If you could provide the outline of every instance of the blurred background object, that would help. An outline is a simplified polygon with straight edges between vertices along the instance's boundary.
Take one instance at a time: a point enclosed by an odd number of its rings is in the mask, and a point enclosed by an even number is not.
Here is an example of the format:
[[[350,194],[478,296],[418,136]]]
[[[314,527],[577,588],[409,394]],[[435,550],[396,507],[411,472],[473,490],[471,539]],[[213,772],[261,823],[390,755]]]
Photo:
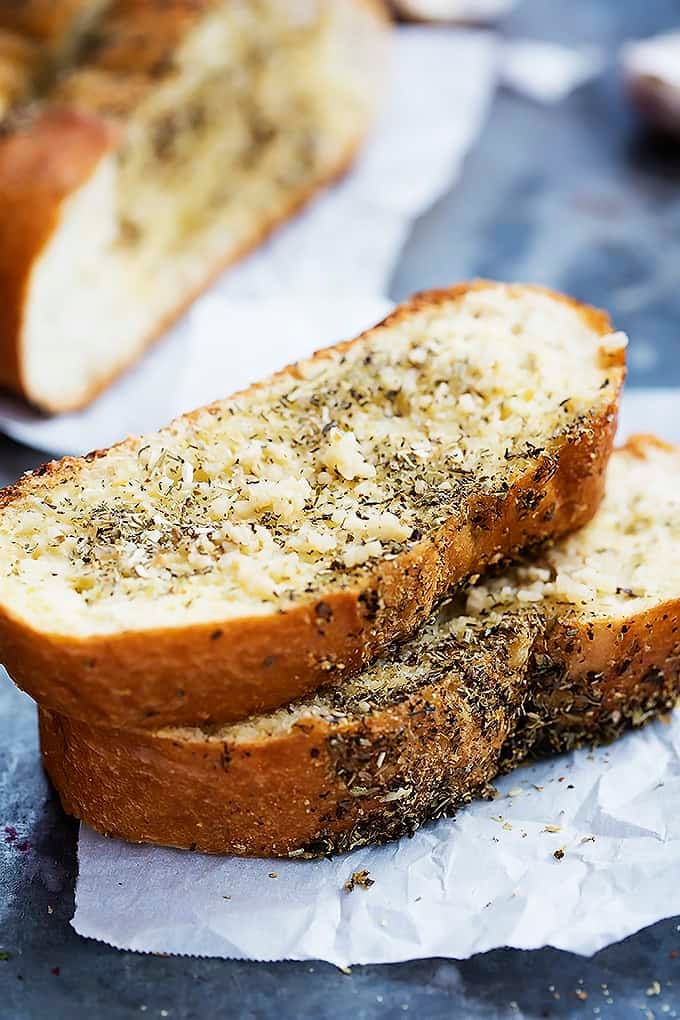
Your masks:
[[[622,65],[626,83],[632,102],[639,112],[653,127],[680,137],[680,31],[660,35],[638,42],[632,42],[625,45],[622,51]]]
[[[324,342],[313,320],[285,350],[259,329],[261,307],[284,300],[304,308],[319,300],[379,304],[412,291],[477,275],[540,282],[611,310],[615,322],[630,333],[630,384],[639,386],[680,384],[673,315],[677,302],[671,253],[675,244],[677,146],[647,137],[628,103],[617,60],[622,45],[678,23],[673,0],[657,0],[653,12],[634,7],[614,11],[599,0],[574,0],[570,16],[554,1],[523,0],[491,30],[447,25],[402,24],[394,28],[390,74],[387,101],[350,173],[243,262],[229,269],[158,344],[84,411],[45,418],[25,405],[0,396],[0,430],[56,456],[111,444],[124,434],[150,431],[191,406],[216,398]],[[152,222],[159,218],[154,178],[132,188],[133,204]],[[92,77],[68,74],[60,87],[91,97]],[[209,159],[200,145],[183,160],[199,178]],[[108,316],[104,327],[114,332],[120,312]]]
[[[108,0],[23,0],[16,2],[9,1],[0,4],[0,117],[4,116],[15,104],[28,101],[49,86],[65,63],[74,58],[81,40],[85,38],[95,19],[102,12]]]

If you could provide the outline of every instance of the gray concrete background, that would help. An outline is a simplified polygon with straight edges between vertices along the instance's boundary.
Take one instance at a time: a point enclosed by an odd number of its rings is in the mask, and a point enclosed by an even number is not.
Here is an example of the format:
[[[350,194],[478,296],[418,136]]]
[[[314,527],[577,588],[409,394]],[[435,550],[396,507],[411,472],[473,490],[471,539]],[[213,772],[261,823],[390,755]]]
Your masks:
[[[552,950],[533,952],[498,950],[461,962],[434,960],[387,966],[356,967],[348,976],[325,964],[264,964],[137,955],[78,938],[70,927],[76,869],[76,824],[63,815],[39,768],[33,704],[6,684],[0,684],[0,1012],[1,1020],[69,1020],[79,1014],[109,1020],[166,1016],[175,1020],[210,1017],[289,1018],[486,1017],[490,1018],[661,1017],[680,1014],[680,918],[663,922],[587,960]],[[499,95],[482,138],[467,162],[462,182],[418,222],[393,281],[394,296],[476,275],[543,282],[610,309],[617,325],[631,334],[630,386],[680,385],[680,146],[646,136],[626,107],[612,65],[607,73],[557,106],[544,108],[505,93]],[[503,26],[507,35],[527,35],[569,43],[597,42],[614,58],[621,40],[680,25],[680,1],[662,0],[526,0]],[[0,483],[5,484],[45,458],[0,438]]]

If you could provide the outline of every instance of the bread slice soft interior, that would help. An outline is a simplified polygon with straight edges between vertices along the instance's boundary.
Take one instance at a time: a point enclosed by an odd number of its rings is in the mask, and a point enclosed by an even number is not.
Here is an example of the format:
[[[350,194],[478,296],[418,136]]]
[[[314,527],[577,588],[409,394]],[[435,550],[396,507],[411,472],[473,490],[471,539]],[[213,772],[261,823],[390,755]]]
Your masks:
[[[396,637],[411,631],[427,617],[435,601],[471,574],[537,541],[576,528],[591,517],[600,501],[622,379],[625,337],[612,333],[607,317],[538,288],[480,283],[419,296],[356,341],[329,348],[236,396],[180,418],[166,428],[86,458],[53,463],[6,492],[0,518],[0,655],[17,682],[49,707],[116,725],[234,719],[280,705],[331,678],[355,671]]]
[[[127,733],[97,728],[41,709],[41,735],[44,761],[67,810],[103,832],[129,839],[236,854],[305,856],[345,850],[399,836],[481,794],[496,775],[532,755],[610,739],[673,706],[680,692],[680,451],[648,437],[637,437],[611,458],[606,499],[594,520],[578,533],[540,551],[536,562],[473,586],[467,594],[439,608],[415,637],[390,649],[383,658],[351,680],[269,714],[228,726],[167,728],[151,733]],[[582,588],[584,564],[588,565],[587,593]],[[642,546],[644,532],[654,539]]]

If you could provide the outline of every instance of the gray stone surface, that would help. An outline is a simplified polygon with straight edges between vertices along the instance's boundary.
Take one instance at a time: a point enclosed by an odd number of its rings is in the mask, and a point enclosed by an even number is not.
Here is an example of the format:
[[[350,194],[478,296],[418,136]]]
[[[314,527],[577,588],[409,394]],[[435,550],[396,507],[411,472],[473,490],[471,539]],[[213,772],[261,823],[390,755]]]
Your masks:
[[[78,938],[70,927],[76,866],[76,825],[63,815],[40,770],[32,703],[5,683],[0,683],[0,978],[0,1018],[10,1020],[67,1020],[80,1014],[110,1020],[167,1016],[176,1020],[209,1017],[419,1017],[554,1018],[596,1016],[615,1018],[674,1016],[680,1009],[680,918],[663,922],[587,960],[552,950],[529,953],[502,949],[462,962],[432,960],[389,966],[357,967],[347,976],[324,964],[265,964],[143,956]],[[680,18],[678,0],[527,0],[506,23],[505,32],[568,42],[597,42],[607,50],[612,65],[606,74],[556,107],[543,108],[505,93],[498,98],[481,142],[469,159],[462,182],[417,224],[392,285],[395,296],[474,275],[542,281],[612,309],[617,325],[631,332],[631,385],[680,385],[680,148],[644,135],[625,106],[612,64],[620,40],[673,27]],[[41,460],[40,454],[0,439],[0,483],[9,482]]]

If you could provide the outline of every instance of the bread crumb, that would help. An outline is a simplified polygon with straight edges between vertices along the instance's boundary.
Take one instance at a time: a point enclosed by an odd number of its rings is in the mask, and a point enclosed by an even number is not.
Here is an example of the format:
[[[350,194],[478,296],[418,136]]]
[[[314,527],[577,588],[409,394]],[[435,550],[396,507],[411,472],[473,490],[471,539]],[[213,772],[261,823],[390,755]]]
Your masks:
[[[352,892],[354,888],[359,887],[367,890],[376,882],[369,877],[370,873],[367,869],[364,869],[354,872],[351,876],[344,884],[343,888],[348,893]]]

